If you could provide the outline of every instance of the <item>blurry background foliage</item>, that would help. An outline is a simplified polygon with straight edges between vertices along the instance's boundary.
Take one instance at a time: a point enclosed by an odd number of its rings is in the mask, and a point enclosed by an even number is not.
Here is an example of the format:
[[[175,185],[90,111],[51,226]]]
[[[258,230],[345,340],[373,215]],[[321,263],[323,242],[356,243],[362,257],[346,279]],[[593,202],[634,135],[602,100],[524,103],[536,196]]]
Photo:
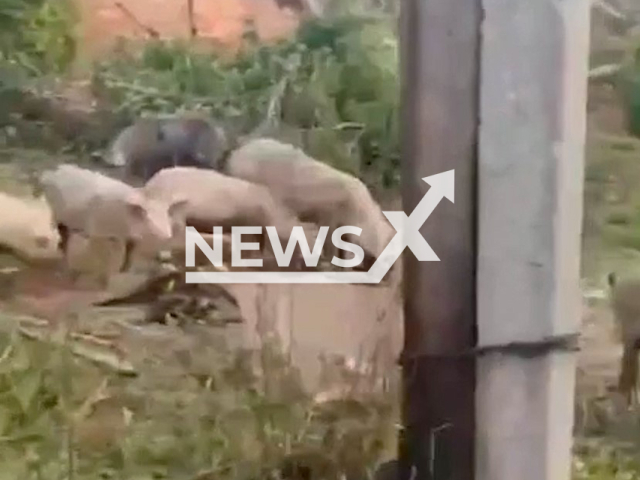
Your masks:
[[[127,41],[109,57],[96,64],[92,80],[92,92],[108,110],[118,115],[119,121],[100,139],[100,145],[91,144],[88,149],[103,148],[123,124],[143,115],[191,110],[206,111],[223,122],[237,135],[258,134],[275,137],[305,148],[312,156],[359,176],[375,189],[394,187],[398,184],[399,134],[398,120],[399,92],[395,2],[383,4],[363,0],[359,2],[328,2],[323,17],[306,20],[294,36],[275,44],[258,43],[252,25],[247,25],[245,49],[233,59],[200,49],[183,40],[150,40],[141,48],[127,48]],[[63,77],[74,60],[75,46],[73,31],[76,15],[68,0],[0,0],[0,105],[9,111],[16,107],[5,100],[7,91],[32,89]],[[74,135],[75,146],[82,146],[83,135]]]
[[[202,53],[189,49],[188,43],[181,41],[153,41],[136,56],[125,55],[104,61],[97,67],[94,82],[103,93],[129,117],[151,113],[171,113],[183,109],[196,110],[205,109],[224,121],[237,133],[244,134],[256,131],[304,146],[311,155],[344,170],[361,176],[376,186],[395,187],[398,179],[399,140],[398,115],[399,99],[397,42],[393,20],[387,16],[346,14],[329,18],[309,20],[301,26],[295,37],[273,45],[258,44],[248,24],[246,48],[234,60],[225,60],[212,53]]]
[[[73,31],[78,14],[69,0],[0,0],[0,57],[5,68],[10,65],[21,67],[32,75],[42,75],[48,73],[62,73],[75,58],[76,46]]]

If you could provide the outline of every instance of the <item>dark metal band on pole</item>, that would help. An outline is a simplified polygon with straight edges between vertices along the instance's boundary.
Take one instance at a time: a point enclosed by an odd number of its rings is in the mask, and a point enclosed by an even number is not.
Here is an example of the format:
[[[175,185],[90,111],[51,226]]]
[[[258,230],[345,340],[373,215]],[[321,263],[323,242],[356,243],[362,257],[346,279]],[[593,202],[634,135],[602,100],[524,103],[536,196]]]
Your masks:
[[[409,250],[404,252],[405,338],[403,357],[403,425],[399,453],[400,479],[469,480],[474,479],[475,369],[474,355],[464,355],[476,346],[475,312],[476,230],[476,184],[481,0],[403,0],[401,16],[401,52],[403,143],[402,177],[403,209],[411,213],[429,187],[421,178],[455,169],[455,203],[441,202],[420,230],[439,258],[441,262],[419,262]]]

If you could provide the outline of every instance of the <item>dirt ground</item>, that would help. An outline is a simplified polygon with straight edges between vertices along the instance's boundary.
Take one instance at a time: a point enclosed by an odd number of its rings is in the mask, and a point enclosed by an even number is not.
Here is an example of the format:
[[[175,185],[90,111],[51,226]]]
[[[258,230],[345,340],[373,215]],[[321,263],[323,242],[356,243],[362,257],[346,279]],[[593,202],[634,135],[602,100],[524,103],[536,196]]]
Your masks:
[[[318,386],[322,357],[340,356],[357,364],[367,365],[374,360],[378,368],[393,371],[402,345],[402,308],[393,295],[394,291],[388,286],[332,285],[269,285],[261,287],[253,285],[237,285],[230,289],[239,301],[247,322],[245,332],[245,344],[256,345],[261,331],[277,331],[292,361],[301,371],[306,384],[315,390]],[[268,312],[271,324],[260,323],[260,310],[266,308]],[[266,294],[266,302],[261,303],[261,296]]]
[[[276,335],[286,354],[301,373],[306,386],[313,391],[321,388],[319,384],[323,359],[342,358],[359,368],[370,367],[374,363],[381,373],[390,374],[396,369],[395,362],[400,352],[402,337],[402,313],[400,305],[394,301],[393,290],[386,286],[377,287],[351,285],[232,285],[228,289],[238,302],[245,323],[239,328],[228,328],[227,333],[230,346],[240,348],[257,348],[265,339]],[[57,322],[67,318],[70,313],[88,309],[96,298],[95,292],[79,289],[55,271],[46,270],[23,275],[17,284],[18,295],[11,298],[11,308],[18,312]]]

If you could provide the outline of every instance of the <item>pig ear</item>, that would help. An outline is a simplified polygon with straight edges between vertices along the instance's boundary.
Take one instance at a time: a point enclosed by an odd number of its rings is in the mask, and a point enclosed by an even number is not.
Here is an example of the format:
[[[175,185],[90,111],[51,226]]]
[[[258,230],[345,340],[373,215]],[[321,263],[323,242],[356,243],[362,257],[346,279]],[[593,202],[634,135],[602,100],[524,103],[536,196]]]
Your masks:
[[[133,196],[128,197],[126,201],[126,207],[128,211],[136,218],[141,218],[145,216],[147,212],[140,198]]]
[[[180,197],[182,198],[173,199],[169,206],[168,210],[169,216],[183,216],[186,214],[186,210],[188,205],[188,199]]]
[[[132,214],[137,218],[141,218],[145,216],[147,212],[143,206],[139,204],[131,203],[133,204],[128,204],[128,208],[130,213]]]

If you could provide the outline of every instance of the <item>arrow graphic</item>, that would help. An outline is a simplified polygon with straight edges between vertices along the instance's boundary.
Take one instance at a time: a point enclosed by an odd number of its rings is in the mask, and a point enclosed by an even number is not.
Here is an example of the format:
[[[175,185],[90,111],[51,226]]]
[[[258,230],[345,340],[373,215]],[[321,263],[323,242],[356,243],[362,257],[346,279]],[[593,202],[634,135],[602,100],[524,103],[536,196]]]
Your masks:
[[[344,283],[376,284],[381,282],[407,246],[411,250],[419,261],[441,261],[421,234],[419,230],[444,197],[454,204],[454,169],[442,173],[422,178],[431,187],[408,217],[404,211],[394,211],[382,212],[397,232],[368,272],[206,272],[186,272],[186,283],[212,283],[229,284],[252,283],[272,283],[276,284],[293,283],[311,284]]]

